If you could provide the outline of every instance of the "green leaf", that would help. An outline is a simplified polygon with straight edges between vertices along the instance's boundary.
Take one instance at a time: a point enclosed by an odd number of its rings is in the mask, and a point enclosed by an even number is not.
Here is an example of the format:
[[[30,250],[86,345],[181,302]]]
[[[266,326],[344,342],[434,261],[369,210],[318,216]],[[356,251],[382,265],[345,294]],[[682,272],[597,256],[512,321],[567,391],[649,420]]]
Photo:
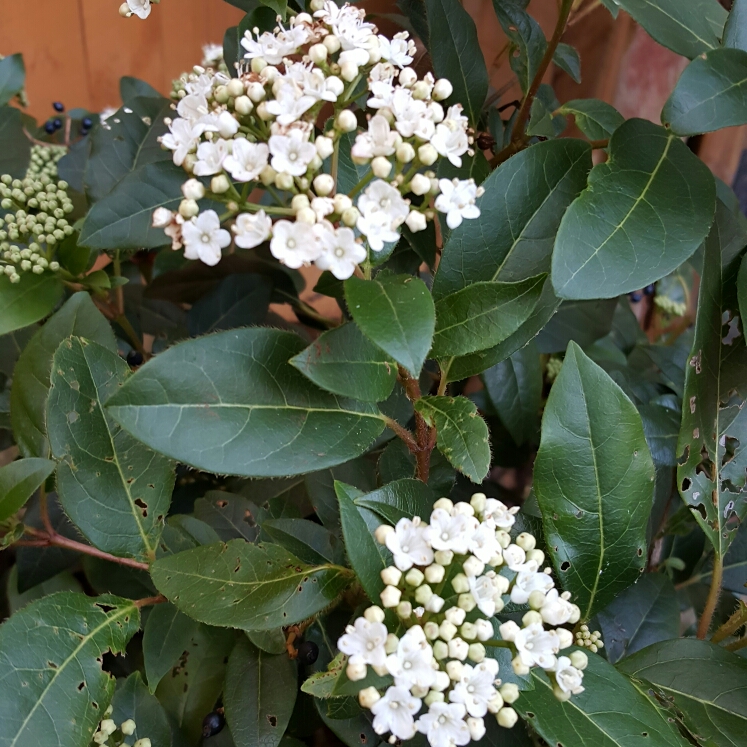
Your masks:
[[[171,100],[161,97],[139,97],[132,99],[108,118],[104,124],[95,128],[90,135],[91,145],[84,175],[85,193],[92,203],[108,195],[123,178],[146,164],[171,160],[171,153],[161,147],[158,138],[169,130],[163,119],[173,115]]]
[[[260,514],[261,510],[251,501],[242,495],[236,495],[222,491],[209,491],[204,497],[197,500],[194,505],[194,516],[214,529],[218,539],[225,541],[242,537],[248,541],[252,542],[256,540],[258,535],[257,521],[261,519]]]
[[[197,336],[216,331],[261,324],[265,322],[273,288],[271,279],[260,274],[244,273],[230,276],[223,279],[214,290],[201,298],[192,306],[188,314],[188,323],[190,335]]]
[[[561,304],[558,310],[537,336],[537,347],[541,353],[553,353],[565,351],[570,341],[576,342],[580,347],[585,348],[609,333],[618,302],[617,298],[609,299],[582,301],[566,301]]]
[[[490,449],[487,425],[478,413],[474,404],[467,397],[425,396],[415,402],[416,409],[430,425],[435,425],[437,433],[437,447],[455,468],[467,476],[473,482],[480,484],[488,472],[490,464]]]
[[[19,283],[12,283],[6,274],[0,275],[0,334],[5,334],[32,324],[42,319],[51,313],[63,295],[64,285],[54,273],[48,272],[39,275],[29,272],[23,272]]]
[[[181,187],[184,181],[184,171],[170,162],[165,161],[145,165],[127,175],[102,199],[91,208],[82,227],[79,244],[95,249],[132,249],[155,248],[170,243],[162,228],[152,228],[152,215],[156,208],[161,207],[175,210],[183,198]]]
[[[485,387],[500,419],[511,435],[517,445],[521,445],[536,436],[543,387],[542,368],[537,348],[534,343],[530,343],[507,359],[485,371],[482,376]]]
[[[677,719],[703,743],[717,747],[736,747],[743,743],[747,727],[747,661],[710,642],[693,639],[680,639],[657,643],[619,663],[618,668],[630,677],[643,683],[647,691],[653,686],[651,695],[657,702],[669,704]]]
[[[679,637],[680,621],[679,605],[674,587],[666,575],[649,573],[642,576],[638,582],[624,591],[597,615],[608,660],[612,664],[656,642]]]
[[[262,529],[276,542],[306,563],[314,564],[339,563],[344,560],[342,550],[338,539],[327,529],[314,522],[304,519],[291,519],[270,519],[262,522]]]
[[[719,202],[716,219],[706,242],[693,345],[686,368],[683,412],[678,447],[678,484],[681,496],[720,557],[724,555],[737,530],[739,523],[747,514],[747,407],[747,348],[743,331],[738,335],[737,277],[740,263],[739,254],[745,243],[745,236],[723,204]]]
[[[17,53],[12,55],[7,56],[0,60],[0,106],[4,106],[10,102],[15,96],[23,90],[25,82],[25,68],[23,58],[21,54]]]
[[[739,49],[747,51],[747,4],[746,0],[734,0],[724,28],[722,43],[723,47],[730,48]]]
[[[702,53],[718,47],[727,14],[717,0],[614,0],[618,5],[632,16],[647,32],[657,42],[679,54],[691,59]]]
[[[6,589],[8,611],[11,616],[31,602],[60,591],[67,591],[84,592],[80,582],[68,571],[64,571],[37,585],[24,592],[19,592],[17,583],[18,579],[18,566],[14,565],[8,574]]]
[[[557,110],[563,115],[573,115],[577,126],[585,136],[591,140],[601,140],[608,139],[613,133],[626,119],[611,105],[599,99],[576,99],[565,103]]]
[[[532,671],[536,689],[523,692],[513,707],[548,744],[572,747],[684,747],[691,745],[665,719],[651,702],[621,674],[601,657],[589,653],[589,664],[584,673],[584,692],[561,704],[554,695],[547,674],[536,669]]]
[[[366,401],[378,402],[387,399],[393,390],[397,375],[396,365],[376,346],[363,335],[355,324],[351,322],[323,333],[307,348],[290,360],[291,364],[318,386],[333,393]]]
[[[747,254],[742,259],[738,274],[737,285],[738,303],[740,312],[740,316],[743,321],[743,329],[745,324],[747,324],[744,320],[747,320]]]
[[[24,131],[21,112],[16,108],[9,106],[0,107],[0,174],[9,174],[13,177],[21,179],[25,177],[30,161],[31,143]]]
[[[305,347],[302,340],[290,332],[258,328],[228,331],[173,346],[140,368],[107,403],[108,410],[125,429],[150,447],[177,460],[209,472],[253,476],[277,476],[302,473],[345,462],[363,453],[383,428],[383,421],[373,405],[340,399],[313,386],[287,361]]]
[[[587,620],[635,581],[646,562],[646,528],[653,501],[654,469],[639,415],[634,405],[608,375],[587,357],[575,343],[570,343],[561,371],[551,389],[543,417],[541,442],[535,465],[534,487],[541,510],[548,550],[564,589],[572,593],[574,602],[580,607],[582,620]]]
[[[274,655],[286,653],[286,640],[284,632],[282,628],[278,628],[270,631],[245,631],[246,635],[255,646],[262,651]]]
[[[564,71],[577,83],[581,84],[581,61],[578,52],[573,46],[563,43],[559,43],[553,56],[553,63]]]
[[[234,631],[200,625],[178,662],[160,682],[156,696],[166,711],[174,729],[174,744],[195,747],[202,744],[202,722],[206,714],[212,711],[223,690],[227,662],[237,637]]]
[[[30,496],[40,487],[55,468],[55,463],[46,459],[29,458],[17,460],[0,468],[0,522],[4,521],[21,509]]]
[[[282,739],[294,708],[298,690],[296,662],[289,659],[287,654],[271,655],[257,649],[247,638],[241,638],[234,648],[228,662],[224,695],[225,716],[235,743],[239,745],[261,745],[265,747],[277,747]]]
[[[314,673],[305,680],[301,687],[301,691],[315,697],[324,699],[331,697],[335,686],[338,680],[341,676],[347,662],[347,657],[339,652],[329,664],[326,670]]]
[[[336,481],[334,487],[339,502],[342,531],[349,560],[361,585],[371,601],[377,603],[385,586],[380,575],[381,571],[391,564],[391,555],[388,550],[377,542],[374,536],[375,529],[383,522],[367,508],[356,506],[355,500],[363,495],[353,486]]]
[[[57,484],[60,500],[67,513],[91,543],[103,551],[147,561],[153,558],[168,509],[175,478],[174,468],[169,460],[146,449],[120,428],[104,410],[102,403],[120,388],[130,374],[129,367],[118,355],[95,343],[73,337],[62,342],[53,359],[47,418],[52,453],[58,461]]]
[[[726,127],[747,124],[747,50],[722,48],[700,55],[685,68],[662,111],[662,122],[678,135],[684,136],[710,132]]]
[[[466,355],[501,343],[513,333],[528,319],[538,302],[547,275],[543,274],[514,283],[494,282],[478,282],[439,300],[436,305],[437,324],[433,340],[432,356],[440,358]]]
[[[351,581],[351,571],[332,564],[316,566],[306,565],[278,545],[253,545],[240,538],[229,542],[203,546],[159,559],[151,567],[151,574],[157,589],[182,611],[197,620],[212,625],[250,630],[267,630],[299,622],[329,605]]]
[[[616,129],[610,140],[608,161],[593,168],[589,176],[589,185],[572,204],[564,215],[556,237],[552,261],[552,278],[555,291],[560,297],[578,299],[609,298],[642,288],[673,271],[694,253],[707,234],[713,218],[715,199],[715,182],[709,169],[673,134],[645,120],[631,119]]]
[[[481,49],[478,42],[476,26],[469,14],[457,0],[425,0],[425,8],[428,24],[429,47],[435,73],[438,78],[446,78],[452,83],[454,90],[446,105],[461,103],[472,124],[477,124],[488,90],[488,75]]]
[[[198,623],[180,612],[176,607],[168,603],[156,605],[149,613],[144,629],[142,645],[144,666],[150,692],[155,692],[159,683],[167,672],[172,669],[184,651],[188,650],[190,641],[197,632]]]
[[[135,722],[136,728],[130,739],[136,740],[143,738],[149,738],[153,747],[170,747],[172,738],[171,729],[165,711],[155,696],[149,692],[142,679],[141,673],[136,671],[124,680],[119,680],[119,685],[112,701],[113,712],[110,716],[118,726],[130,719]]]
[[[73,335],[101,344],[112,352],[116,350],[116,343],[110,325],[97,309],[86,292],[80,292],[73,295],[34,335],[20,356],[16,365],[11,392],[11,420],[16,441],[22,454],[29,457],[46,457],[51,453],[47,436],[46,413],[53,356],[62,340]]]
[[[420,480],[408,478],[403,478],[389,483],[376,490],[360,496],[354,499],[355,504],[371,510],[393,526],[402,518],[410,519],[415,516],[419,516],[426,524],[429,520],[436,497],[432,489]]]
[[[119,85],[120,97],[123,103],[127,105],[131,105],[135,103],[136,99],[143,98],[147,98],[164,99],[163,95],[146,82],[135,77],[131,76],[123,76],[120,80]]]
[[[327,703],[315,698],[314,704],[320,717],[326,726],[348,747],[378,747],[382,742],[374,731],[370,719],[362,712],[352,718],[347,719],[343,718],[339,719],[331,718],[327,712]]]
[[[3,696],[0,700],[0,744],[9,747],[36,745],[43,747],[87,747],[114,693],[115,679],[101,668],[101,657],[106,652],[123,653],[127,642],[139,628],[139,611],[132,602],[112,596],[93,598],[74,592],[60,592],[31,603],[6,621],[0,628],[0,669],[3,673]]]
[[[516,2],[505,2],[494,0],[493,7],[504,32],[508,38],[511,46],[509,53],[509,60],[511,67],[518,79],[522,92],[526,93],[535,77],[547,47],[547,43],[544,33],[537,21],[533,18]]]
[[[382,273],[373,280],[367,281],[353,276],[345,282],[345,295],[351,315],[363,334],[414,375],[418,376],[429,351],[435,325],[435,314],[432,296],[423,281],[408,275],[394,275]]]

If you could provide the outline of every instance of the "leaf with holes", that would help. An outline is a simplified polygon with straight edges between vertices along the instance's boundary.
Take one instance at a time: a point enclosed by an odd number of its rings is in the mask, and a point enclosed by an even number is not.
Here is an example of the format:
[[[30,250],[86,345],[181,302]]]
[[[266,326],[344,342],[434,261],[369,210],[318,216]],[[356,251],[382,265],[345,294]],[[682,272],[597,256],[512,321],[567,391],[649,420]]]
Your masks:
[[[151,576],[158,590],[183,612],[193,618],[211,625],[249,630],[267,630],[296,623],[327,607],[351,582],[353,574],[348,569],[332,564],[313,566],[305,564],[278,545],[253,545],[240,538],[229,542],[202,546],[157,560],[151,567]]]
[[[140,368],[107,403],[107,410],[130,434],[161,453],[205,471],[258,477],[300,474],[345,462],[363,453],[384,428],[383,418],[372,404],[343,399],[319,390],[287,361],[305,347],[303,340],[295,334],[266,327],[227,331],[175,345]]]
[[[747,661],[715,644],[706,641],[691,639],[679,639],[657,643],[620,662],[617,667],[626,675],[641,683],[654,702],[667,704],[675,718],[697,737],[700,743],[715,747],[737,747],[744,743],[744,736],[747,731]]]
[[[437,435],[437,446],[454,468],[466,475],[473,482],[480,484],[488,472],[490,464],[490,450],[488,429],[484,420],[480,417],[474,404],[467,397],[425,396],[415,402],[415,408],[431,426],[435,426]]]
[[[708,233],[713,217],[715,202],[715,182],[710,170],[673,133],[641,119],[631,119],[618,127],[610,138],[608,161],[595,166],[589,175],[589,185],[571,205],[563,217],[556,238],[552,261],[552,282],[557,296],[569,299],[611,298],[646,286],[673,271],[694,253]]]
[[[3,696],[0,700],[0,744],[4,747],[23,747],[28,744],[43,747],[87,747],[114,693],[116,680],[107,672],[101,670],[101,658],[105,652],[124,653],[126,644],[139,628],[139,610],[131,601],[108,595],[96,599],[74,592],[60,592],[31,603],[8,619],[0,628],[0,666]]]
[[[740,261],[739,254],[746,241],[741,227],[723,204],[719,203],[716,220],[706,243],[693,345],[686,370],[683,413],[678,445],[678,482],[681,496],[720,557],[725,554],[741,521],[747,514],[747,379],[747,351],[743,323],[738,318],[737,280]]]
[[[286,653],[275,655],[268,654],[258,649],[246,638],[241,638],[234,648],[228,662],[224,695],[225,717],[236,745],[260,745],[264,747],[277,747],[280,743],[293,711],[298,690],[298,678],[296,662],[290,659]]]
[[[654,467],[644,434],[641,419],[634,405],[609,375],[587,357],[575,343],[570,343],[562,368],[550,392],[542,423],[541,442],[535,465],[534,487],[542,513],[547,547],[564,589],[572,593],[574,602],[580,607],[582,620],[587,620],[635,581],[646,562],[646,528],[653,501]]]
[[[50,460],[44,459],[31,458],[17,460],[0,468],[0,522],[4,521],[17,512],[55,469],[55,463]]]
[[[72,337],[61,344],[53,359],[47,418],[52,453],[58,461],[57,484],[60,501],[73,522],[94,545],[105,552],[147,560],[153,559],[170,501],[175,479],[174,467],[168,459],[145,448],[122,429],[104,410],[102,403],[123,384],[129,374],[129,367],[119,356],[94,342]]]

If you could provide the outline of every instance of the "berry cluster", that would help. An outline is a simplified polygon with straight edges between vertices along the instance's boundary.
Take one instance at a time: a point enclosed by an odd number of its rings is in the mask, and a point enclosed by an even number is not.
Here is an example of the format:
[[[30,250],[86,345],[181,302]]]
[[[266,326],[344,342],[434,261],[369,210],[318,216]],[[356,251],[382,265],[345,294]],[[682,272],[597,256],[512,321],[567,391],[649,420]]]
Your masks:
[[[227,204],[224,218],[234,216],[233,233],[237,247],[251,249],[269,240],[271,254],[292,269],[313,263],[342,280],[351,276],[358,265],[393,247],[404,224],[413,232],[424,230],[440,211],[451,229],[481,213],[474,202],[482,193],[473,180],[437,179],[434,165],[444,157],[458,168],[465,154],[472,153],[468,122],[458,103],[445,110],[439,102],[452,96],[452,84],[428,74],[421,80],[410,66],[416,48],[405,31],[387,39],[355,6],[312,0],[313,16],[302,12],[271,32],[247,32],[241,43],[246,51],[237,79],[201,66],[182,80],[176,93],[178,117],[169,123],[170,132],[160,139],[163,146],[173,151],[173,161],[195,177],[211,178],[209,192],[198,178],[190,178],[183,186],[184,198],[176,214],[160,208],[154,215],[154,226],[165,228],[174,249],[184,248],[186,256],[214,266],[232,239],[215,210],[200,211],[197,201],[207,196]],[[358,184],[341,186],[339,176],[341,148],[358,168]],[[257,203],[247,201],[253,186],[263,185],[268,199]],[[361,131],[353,103],[365,99],[365,129]],[[331,113],[322,131],[315,127],[322,114]]]
[[[577,651],[566,657],[559,653],[573,644],[573,633],[558,626],[579,621],[580,612],[567,593],[558,593],[548,567],[543,569],[544,556],[530,533],[522,532],[513,541],[509,532],[515,522],[515,510],[478,492],[469,503],[453,503],[445,497],[436,502],[428,524],[404,518],[394,527],[382,525],[374,536],[392,552],[394,564],[381,572],[386,586],[381,595],[381,606],[396,611],[397,627],[381,607],[371,606],[345,630],[337,648],[349,657],[346,672],[350,681],[364,680],[369,665],[377,674],[393,678],[383,694],[374,686],[361,689],[359,702],[374,713],[373,727],[377,734],[391,733],[390,741],[410,739],[418,732],[424,733],[432,747],[452,747],[481,739],[485,732],[484,716],[494,714],[499,725],[511,728],[519,718],[511,705],[519,696],[518,686],[498,680],[498,661],[488,653],[498,647],[510,649],[514,673],[525,676],[534,667],[541,667],[550,677],[556,697],[563,701],[583,691],[583,670],[588,663],[585,653]],[[509,600],[514,604],[530,606],[520,625],[512,621],[494,625],[491,619]]]

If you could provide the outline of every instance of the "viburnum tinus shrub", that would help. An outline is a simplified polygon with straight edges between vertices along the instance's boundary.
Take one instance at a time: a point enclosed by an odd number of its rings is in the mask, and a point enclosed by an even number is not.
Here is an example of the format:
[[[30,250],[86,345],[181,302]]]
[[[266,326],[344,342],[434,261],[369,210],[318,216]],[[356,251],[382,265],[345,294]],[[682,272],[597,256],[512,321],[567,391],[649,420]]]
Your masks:
[[[747,225],[733,193],[714,176],[682,139],[747,121],[747,2],[735,0],[729,14],[716,0],[603,0],[613,16],[622,7],[658,42],[689,60],[657,123],[623,117],[608,103],[588,98],[560,103],[544,80],[551,65],[578,79],[581,60],[561,36],[592,4],[560,0],[556,27],[548,40],[520,0],[494,1],[521,97],[505,102],[491,89],[473,21],[458,0],[408,2],[377,18],[350,4],[231,1],[248,15],[163,95],[138,79],[121,79],[122,108],[98,114],[56,103],[41,126],[24,113],[24,68],[20,53],[0,59],[0,503],[5,622],[0,627],[0,747],[365,745],[627,747],[734,747],[747,735],[746,534],[747,399]],[[119,14],[148,20],[150,0],[127,0]]]

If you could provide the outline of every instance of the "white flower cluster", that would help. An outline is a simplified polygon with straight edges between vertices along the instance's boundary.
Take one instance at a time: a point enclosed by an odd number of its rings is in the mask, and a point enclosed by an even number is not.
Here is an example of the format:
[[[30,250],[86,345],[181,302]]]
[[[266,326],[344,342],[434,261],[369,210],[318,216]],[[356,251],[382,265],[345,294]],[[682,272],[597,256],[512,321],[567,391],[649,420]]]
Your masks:
[[[365,679],[369,665],[377,674],[394,678],[382,695],[374,686],[360,690],[359,703],[373,712],[373,728],[379,736],[390,732],[390,741],[411,739],[418,731],[425,734],[432,747],[454,747],[481,739],[486,731],[484,719],[490,712],[502,727],[511,728],[519,718],[511,706],[519,697],[518,685],[498,680],[498,661],[487,654],[487,648],[502,647],[511,650],[514,673],[526,676],[532,667],[542,667],[551,679],[556,697],[563,701],[582,691],[583,670],[589,661],[583,651],[564,656],[559,653],[573,644],[573,633],[563,628],[545,628],[579,621],[579,608],[568,601],[569,593],[558,594],[548,568],[541,568],[545,555],[535,547],[535,537],[523,532],[513,542],[509,533],[517,510],[477,492],[468,503],[453,503],[445,497],[436,502],[429,523],[402,518],[395,527],[383,525],[374,534],[393,554],[394,564],[381,572],[386,587],[381,596],[382,606],[396,611],[400,636],[386,628],[387,615],[381,607],[371,606],[345,630],[337,645],[348,658],[346,674],[352,682]],[[509,599],[516,605],[530,605],[521,626],[512,621],[494,625],[491,619]]]
[[[173,161],[195,177],[210,178],[209,197],[226,203],[227,213],[221,217],[213,210],[201,212],[197,202],[208,193],[199,178],[191,178],[183,185],[184,198],[177,214],[160,208],[154,216],[154,226],[166,228],[174,249],[185,248],[185,256],[215,265],[232,238],[219,223],[236,215],[232,229],[237,248],[252,249],[269,240],[271,254],[292,269],[313,263],[342,280],[351,276],[358,265],[399,238],[403,224],[413,232],[424,230],[439,210],[451,228],[480,215],[474,201],[483,192],[472,180],[438,179],[431,168],[441,157],[460,167],[463,155],[472,152],[467,119],[458,103],[445,110],[439,102],[452,95],[452,85],[445,79],[436,81],[430,73],[421,79],[410,66],[416,48],[405,31],[390,39],[378,33],[360,8],[313,0],[314,17],[302,12],[271,32],[247,32],[241,43],[246,51],[237,79],[199,66],[179,84],[177,114],[160,143],[173,152]],[[339,192],[340,147],[346,147],[361,176],[357,184]],[[363,132],[351,106],[366,97],[367,119]],[[252,187],[264,187],[266,200],[249,203]]]
[[[129,747],[126,738],[134,734],[137,727],[134,719],[127,719],[118,728],[111,716],[113,709],[110,705],[105,712],[105,718],[100,722],[99,727],[93,737],[93,743],[102,747]],[[135,741],[132,747],[151,747],[151,740],[146,737]]]

